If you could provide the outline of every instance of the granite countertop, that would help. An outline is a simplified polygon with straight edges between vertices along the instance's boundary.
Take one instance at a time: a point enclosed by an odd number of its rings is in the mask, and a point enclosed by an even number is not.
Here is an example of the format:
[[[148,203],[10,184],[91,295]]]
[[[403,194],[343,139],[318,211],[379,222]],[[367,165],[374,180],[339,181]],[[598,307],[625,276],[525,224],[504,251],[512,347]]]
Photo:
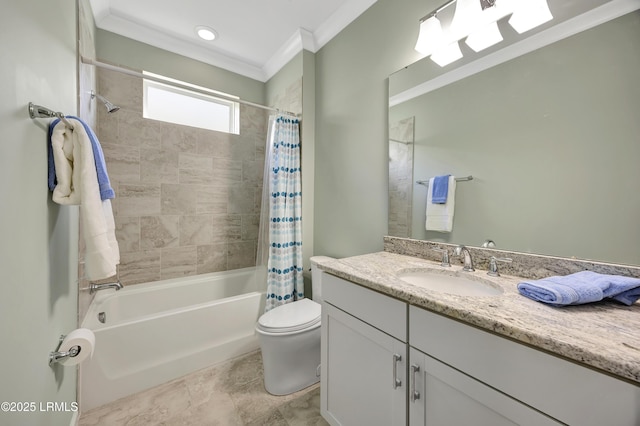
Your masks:
[[[406,302],[532,346],[633,382],[640,385],[640,304],[626,306],[616,302],[603,302],[557,308],[528,299],[517,292],[517,284],[523,279],[513,276],[489,277],[484,269],[473,272],[460,272],[489,282],[503,290],[503,294],[496,296],[462,296],[437,292],[403,282],[395,275],[401,270],[415,268],[430,268],[436,271],[458,272],[460,267],[443,268],[436,262],[415,257],[386,252],[370,254],[322,262],[319,267],[329,273]]]

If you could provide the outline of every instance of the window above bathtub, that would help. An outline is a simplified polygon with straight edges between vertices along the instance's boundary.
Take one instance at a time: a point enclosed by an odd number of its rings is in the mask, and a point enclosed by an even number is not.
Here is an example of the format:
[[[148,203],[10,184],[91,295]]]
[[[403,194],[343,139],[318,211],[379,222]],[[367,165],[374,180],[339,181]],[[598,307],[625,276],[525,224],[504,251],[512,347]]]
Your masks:
[[[239,134],[239,103],[232,100],[234,96],[199,86],[150,73],[144,71],[145,75],[175,83],[180,87],[143,78],[143,117],[150,119],[234,134]]]

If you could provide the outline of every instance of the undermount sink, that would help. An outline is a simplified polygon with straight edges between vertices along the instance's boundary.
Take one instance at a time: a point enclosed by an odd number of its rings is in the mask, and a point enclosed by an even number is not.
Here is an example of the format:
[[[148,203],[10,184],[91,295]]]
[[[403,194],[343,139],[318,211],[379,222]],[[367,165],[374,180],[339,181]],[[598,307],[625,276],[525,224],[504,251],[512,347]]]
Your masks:
[[[397,275],[399,279],[407,283],[437,292],[466,296],[496,296],[502,294],[503,290],[499,286],[481,278],[472,275],[464,276],[465,272],[443,271],[442,272],[430,269],[413,269],[401,271]]]

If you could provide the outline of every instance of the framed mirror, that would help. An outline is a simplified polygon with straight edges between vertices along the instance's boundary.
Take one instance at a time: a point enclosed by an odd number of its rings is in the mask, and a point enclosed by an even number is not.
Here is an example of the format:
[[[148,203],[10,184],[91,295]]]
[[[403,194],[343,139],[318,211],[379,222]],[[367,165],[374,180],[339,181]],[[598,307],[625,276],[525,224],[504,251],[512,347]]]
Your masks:
[[[611,1],[603,6],[625,6],[616,13],[602,9],[589,10],[591,23],[569,31],[558,24],[546,29],[560,31],[540,46],[513,53],[510,45],[448,69],[429,74],[423,70],[433,68],[425,58],[392,75],[390,79],[390,139],[395,138],[391,130],[408,117],[414,119],[410,238],[480,246],[487,239],[494,240],[499,249],[635,265],[640,265],[640,103],[640,19],[639,2]],[[444,174],[459,176],[474,175],[474,180],[457,184],[453,230],[449,233],[425,231],[426,187],[415,182]],[[390,223],[389,233],[398,232]],[[498,57],[494,64],[486,58]]]

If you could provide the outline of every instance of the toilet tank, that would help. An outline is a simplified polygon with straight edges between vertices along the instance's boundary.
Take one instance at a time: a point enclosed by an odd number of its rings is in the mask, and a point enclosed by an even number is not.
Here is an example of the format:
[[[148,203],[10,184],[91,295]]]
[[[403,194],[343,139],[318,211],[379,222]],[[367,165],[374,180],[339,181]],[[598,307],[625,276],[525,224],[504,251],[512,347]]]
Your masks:
[[[312,279],[312,298],[315,302],[320,303],[322,302],[322,292],[321,294],[322,282],[321,284],[323,271],[318,268],[318,264],[327,261],[335,259],[330,257],[324,256],[314,256],[310,258],[311,265]]]

